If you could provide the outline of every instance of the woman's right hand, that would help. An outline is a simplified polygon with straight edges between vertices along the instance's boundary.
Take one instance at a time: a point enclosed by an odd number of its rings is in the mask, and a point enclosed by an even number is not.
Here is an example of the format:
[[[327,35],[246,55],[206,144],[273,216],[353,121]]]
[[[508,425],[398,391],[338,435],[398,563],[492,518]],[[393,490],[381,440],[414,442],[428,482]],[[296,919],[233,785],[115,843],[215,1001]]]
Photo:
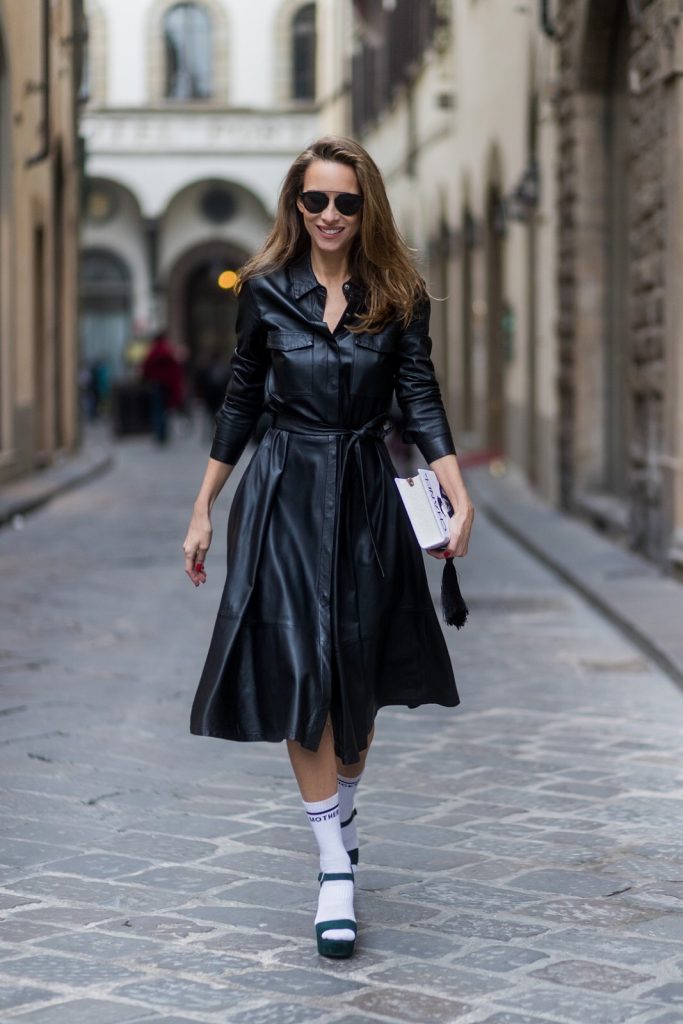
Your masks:
[[[192,516],[186,537],[183,543],[183,549],[185,557],[185,572],[195,587],[206,582],[205,559],[211,543],[212,535],[212,527],[209,512],[199,512],[195,510]]]

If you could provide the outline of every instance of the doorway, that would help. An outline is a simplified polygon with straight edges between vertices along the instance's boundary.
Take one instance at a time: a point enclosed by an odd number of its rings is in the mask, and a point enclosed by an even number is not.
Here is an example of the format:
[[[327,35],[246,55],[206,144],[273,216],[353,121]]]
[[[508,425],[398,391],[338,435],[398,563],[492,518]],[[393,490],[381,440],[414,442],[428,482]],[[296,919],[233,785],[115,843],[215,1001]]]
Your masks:
[[[187,276],[184,292],[185,321],[184,342],[187,347],[191,366],[202,363],[214,353],[221,354],[227,359],[232,353],[236,344],[235,328],[237,305],[233,279],[228,275],[236,269],[225,259],[212,258],[199,262]]]
[[[504,452],[504,363],[503,243],[505,230],[505,213],[501,195],[497,187],[492,185],[489,189],[487,207],[486,258],[487,353],[487,406],[486,425],[487,445],[493,452]]]
[[[80,289],[81,301],[80,332],[82,365],[87,369],[99,368],[109,381],[122,377],[126,367],[126,349],[132,338],[131,310],[132,306],[131,278],[128,266],[114,253],[104,250],[89,250],[82,256]]]

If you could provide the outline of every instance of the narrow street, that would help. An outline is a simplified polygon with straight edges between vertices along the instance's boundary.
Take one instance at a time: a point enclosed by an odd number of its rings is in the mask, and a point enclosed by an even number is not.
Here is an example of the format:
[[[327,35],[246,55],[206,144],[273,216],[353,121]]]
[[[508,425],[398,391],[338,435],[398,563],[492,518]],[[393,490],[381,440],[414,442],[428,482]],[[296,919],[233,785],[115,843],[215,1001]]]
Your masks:
[[[223,581],[225,518],[234,478],[217,506],[207,585],[195,591],[183,575],[181,544],[208,446],[188,434],[160,452],[144,439],[118,445],[114,470],[27,518],[23,529],[0,531],[2,594],[0,721],[0,1020],[25,1024],[226,1024],[368,1024],[372,1021],[450,1024],[680,1024],[683,1013],[683,793],[681,789],[683,695],[666,676],[561,582],[479,515],[470,554],[459,570],[472,617],[463,632],[447,632],[462,700],[461,708],[385,709],[357,805],[362,841],[356,906],[360,925],[356,956],[348,962],[325,962],[316,955],[313,927],[318,860],[282,745],[237,745],[188,735],[189,712]],[[436,592],[441,565],[429,562]]]

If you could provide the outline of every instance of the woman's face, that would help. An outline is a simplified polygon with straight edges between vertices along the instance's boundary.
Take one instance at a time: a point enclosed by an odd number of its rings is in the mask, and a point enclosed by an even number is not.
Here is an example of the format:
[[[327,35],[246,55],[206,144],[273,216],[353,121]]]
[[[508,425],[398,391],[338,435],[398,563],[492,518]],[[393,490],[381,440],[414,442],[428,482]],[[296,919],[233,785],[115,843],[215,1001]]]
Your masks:
[[[311,249],[327,256],[334,254],[346,256],[353,240],[360,228],[361,212],[350,215],[344,215],[338,211],[333,201],[336,195],[343,193],[361,194],[354,169],[348,165],[332,161],[315,160],[305,171],[302,192],[313,191],[327,193],[328,205],[319,213],[308,212],[299,196],[297,206],[302,215],[305,228],[311,239]]]

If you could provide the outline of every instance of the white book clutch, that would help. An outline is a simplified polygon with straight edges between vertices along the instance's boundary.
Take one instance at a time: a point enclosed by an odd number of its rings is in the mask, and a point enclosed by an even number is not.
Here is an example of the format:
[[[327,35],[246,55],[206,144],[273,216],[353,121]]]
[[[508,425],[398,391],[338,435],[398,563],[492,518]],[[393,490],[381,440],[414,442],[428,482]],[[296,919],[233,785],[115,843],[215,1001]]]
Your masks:
[[[419,544],[425,551],[445,547],[449,539],[449,518],[452,513],[452,506],[443,494],[435,473],[430,470],[418,469],[417,476],[405,478],[394,478]]]

